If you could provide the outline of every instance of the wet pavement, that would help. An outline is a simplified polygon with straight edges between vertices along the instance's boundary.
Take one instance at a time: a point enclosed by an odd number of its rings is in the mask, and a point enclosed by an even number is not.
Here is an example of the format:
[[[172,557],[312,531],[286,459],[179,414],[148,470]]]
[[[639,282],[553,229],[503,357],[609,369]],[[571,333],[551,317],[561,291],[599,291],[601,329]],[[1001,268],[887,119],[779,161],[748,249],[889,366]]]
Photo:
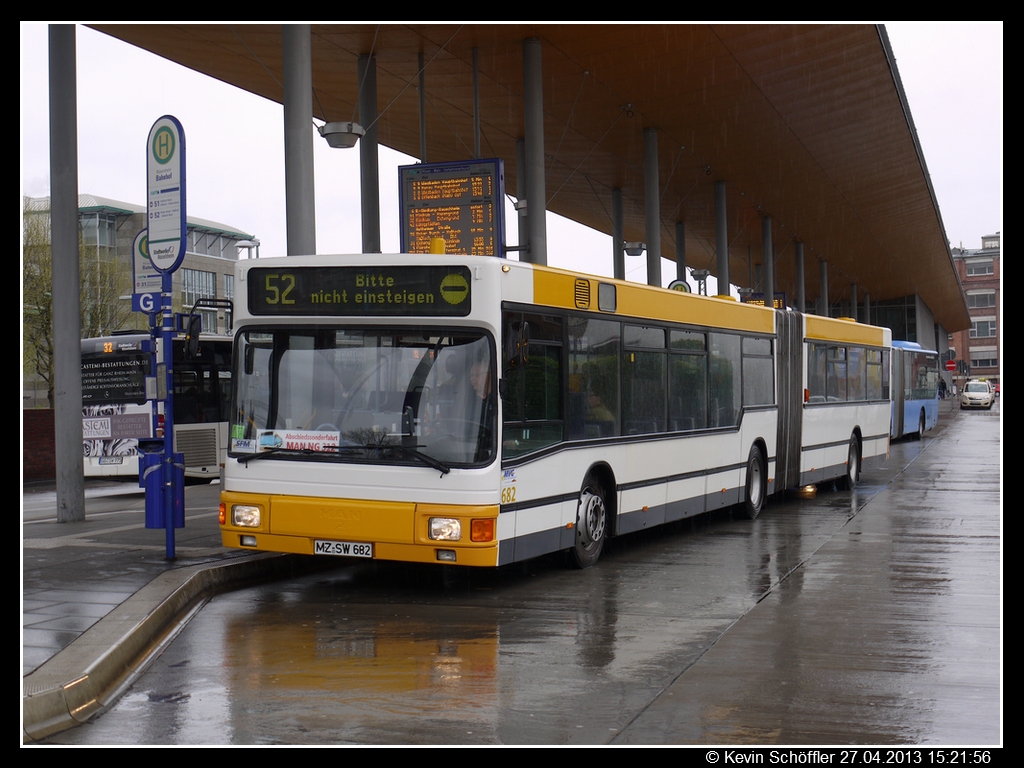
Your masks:
[[[207,599],[229,578],[248,585],[267,567],[295,561],[221,550],[215,524],[216,488],[189,488],[187,536],[179,532],[179,563],[163,562],[163,533],[140,529],[141,498],[105,502],[82,527],[27,520],[46,504],[42,494],[25,493],[24,669],[54,656],[25,679],[25,729],[36,736],[45,726],[59,731],[54,692],[82,720],[137,679],[138,661],[109,659],[126,636],[151,634],[162,642],[139,645],[153,667],[116,706],[88,726],[51,737],[49,743],[910,744],[996,744],[1001,741],[1000,450],[998,414],[944,414],[939,429],[923,441],[897,444],[886,470],[869,473],[856,492],[823,494],[814,502],[776,501],[753,523],[722,517],[623,539],[590,571],[570,572],[551,558],[500,571],[466,571],[355,564]],[[74,682],[85,670],[92,679],[119,674],[95,701],[76,694]],[[145,625],[169,597],[176,608],[158,630]],[[83,628],[109,609],[105,619],[82,635]]]
[[[995,422],[967,412],[790,577],[781,583],[629,725],[617,743],[650,744],[670,734],[680,743],[859,744],[995,744],[1001,742],[1001,514],[999,445]]]

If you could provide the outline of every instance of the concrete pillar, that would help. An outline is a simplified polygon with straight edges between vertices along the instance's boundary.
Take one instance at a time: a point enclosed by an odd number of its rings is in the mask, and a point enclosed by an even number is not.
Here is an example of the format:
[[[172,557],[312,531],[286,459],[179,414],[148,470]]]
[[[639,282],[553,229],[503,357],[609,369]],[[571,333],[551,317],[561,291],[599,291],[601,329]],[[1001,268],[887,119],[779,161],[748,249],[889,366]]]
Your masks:
[[[78,217],[76,51],[76,31],[74,25],[50,25],[48,30],[49,82],[49,139],[51,194],[50,205],[51,226],[52,292],[54,376],[56,496],[58,522],[83,522],[85,518],[82,442],[81,332],[79,310],[79,240]]]
[[[284,91],[284,118],[285,142],[287,256],[316,254],[315,201],[313,159],[311,33],[310,25],[282,25],[282,44]]]
[[[661,287],[660,215],[660,194],[658,164],[658,150],[657,131],[652,127],[643,130],[644,164],[645,216],[645,231],[647,262],[647,285]]]
[[[378,151],[376,65],[374,56],[361,55],[358,60],[359,91],[358,95],[359,121],[365,132],[364,136],[359,140],[362,247],[363,253],[380,253],[381,248],[380,231]]]
[[[544,139],[542,73],[542,54],[540,40],[530,37],[523,44],[524,102],[525,137],[526,149],[528,224],[529,232],[528,249],[525,261],[542,265],[547,265],[546,220],[546,176],[544,164]]]

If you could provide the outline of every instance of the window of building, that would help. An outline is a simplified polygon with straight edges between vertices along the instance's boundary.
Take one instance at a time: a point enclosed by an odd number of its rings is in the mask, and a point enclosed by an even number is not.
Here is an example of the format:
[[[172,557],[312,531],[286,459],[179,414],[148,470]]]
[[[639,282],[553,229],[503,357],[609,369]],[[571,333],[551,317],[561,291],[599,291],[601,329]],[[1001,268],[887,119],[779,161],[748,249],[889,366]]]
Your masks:
[[[193,228],[189,230],[190,245],[189,252],[223,258],[225,251],[229,252],[234,243],[218,233]]]
[[[974,259],[966,261],[966,274],[968,277],[990,275],[994,274],[993,259]]]
[[[80,224],[82,231],[83,244],[93,246],[116,246],[116,226],[117,220],[115,215],[102,213],[88,214],[82,213],[80,217]]]
[[[223,294],[224,298],[234,301],[234,274],[224,274],[224,289]],[[229,334],[233,328],[233,310],[230,308],[225,308],[224,314],[225,318],[225,329]]]
[[[985,308],[996,307],[995,290],[992,291],[983,291],[969,292],[967,296],[969,309]]]
[[[998,363],[997,355],[995,350],[971,350],[970,359],[970,364],[972,368],[997,367]]]
[[[216,273],[190,269],[182,269],[182,278],[183,302],[185,310],[193,308],[199,299],[216,299]],[[214,333],[218,332],[216,309],[201,309],[200,313],[202,317],[202,327],[205,332]]]
[[[980,319],[973,322],[970,332],[970,338],[981,338],[994,337],[997,335],[996,320],[992,318],[990,319]]]

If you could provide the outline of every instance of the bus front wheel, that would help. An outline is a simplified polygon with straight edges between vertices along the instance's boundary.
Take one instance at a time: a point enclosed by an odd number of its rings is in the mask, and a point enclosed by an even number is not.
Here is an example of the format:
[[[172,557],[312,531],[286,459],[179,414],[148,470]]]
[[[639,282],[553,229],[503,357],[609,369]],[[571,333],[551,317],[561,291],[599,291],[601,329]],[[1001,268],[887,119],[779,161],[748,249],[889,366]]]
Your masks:
[[[575,529],[575,541],[572,553],[575,564],[580,569],[588,568],[596,563],[600,556],[606,536],[608,521],[608,510],[602,485],[596,477],[589,475],[584,483],[580,496]]]

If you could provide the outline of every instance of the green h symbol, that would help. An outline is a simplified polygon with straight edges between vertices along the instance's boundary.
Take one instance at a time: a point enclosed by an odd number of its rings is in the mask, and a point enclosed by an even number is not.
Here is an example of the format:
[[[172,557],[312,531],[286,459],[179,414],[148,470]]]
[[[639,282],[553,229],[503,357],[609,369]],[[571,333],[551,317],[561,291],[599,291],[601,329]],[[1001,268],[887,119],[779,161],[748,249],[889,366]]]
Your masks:
[[[171,130],[166,127],[161,127],[154,138],[153,147],[153,153],[155,158],[159,163],[164,164],[170,160],[174,152],[174,136]]]

